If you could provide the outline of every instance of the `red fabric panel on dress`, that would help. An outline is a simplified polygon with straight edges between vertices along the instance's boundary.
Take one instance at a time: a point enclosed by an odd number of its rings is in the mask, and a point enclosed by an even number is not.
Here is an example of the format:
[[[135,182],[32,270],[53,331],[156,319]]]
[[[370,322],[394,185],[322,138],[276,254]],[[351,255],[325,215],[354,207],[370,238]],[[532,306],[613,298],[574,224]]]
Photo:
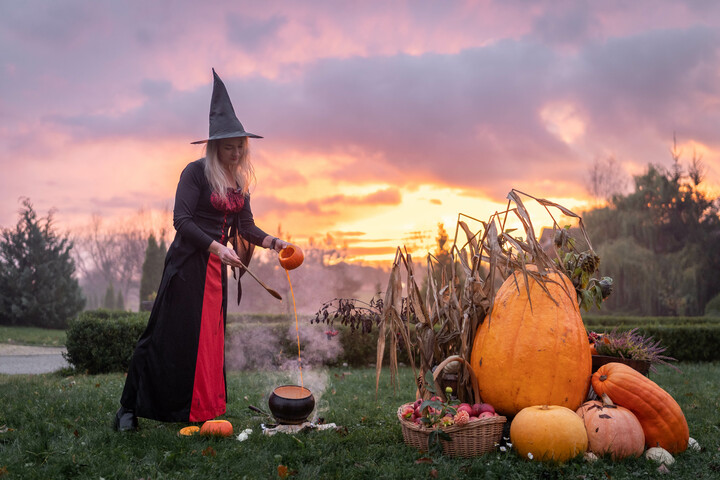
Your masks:
[[[223,370],[224,360],[224,333],[222,307],[221,261],[216,255],[210,254],[206,272],[199,341],[191,407],[189,415],[189,420],[194,422],[212,419],[224,413],[226,409],[225,382]]]

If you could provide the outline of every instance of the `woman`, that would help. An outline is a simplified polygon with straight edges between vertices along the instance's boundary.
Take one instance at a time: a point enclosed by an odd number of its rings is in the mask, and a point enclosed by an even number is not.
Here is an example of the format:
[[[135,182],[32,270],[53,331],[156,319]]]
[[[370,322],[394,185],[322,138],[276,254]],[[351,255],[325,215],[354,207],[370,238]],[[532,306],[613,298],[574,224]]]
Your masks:
[[[189,164],[182,173],[177,188],[174,209],[175,238],[168,251],[162,279],[146,330],[136,345],[115,421],[115,429],[121,431],[138,429],[137,417],[173,422],[199,422],[214,418],[225,412],[227,394],[224,367],[224,330],[226,318],[226,266],[242,268],[247,263],[255,245],[280,251],[288,243],[267,234],[255,225],[250,207],[249,185],[254,176],[248,153],[248,137],[263,138],[247,132],[237,118],[224,85],[213,69],[214,83],[210,113],[210,134],[208,139],[192,143],[207,143],[204,157]],[[235,250],[227,246],[229,239],[239,252],[243,246],[250,249],[244,251],[243,262]]]

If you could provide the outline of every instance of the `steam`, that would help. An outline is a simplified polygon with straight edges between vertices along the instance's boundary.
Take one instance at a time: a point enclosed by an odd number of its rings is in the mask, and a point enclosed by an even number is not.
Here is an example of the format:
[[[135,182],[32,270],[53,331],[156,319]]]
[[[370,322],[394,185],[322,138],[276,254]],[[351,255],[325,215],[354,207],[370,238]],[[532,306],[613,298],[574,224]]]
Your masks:
[[[315,399],[316,407],[312,421],[316,421],[327,408],[321,400],[328,383],[329,376],[326,364],[333,362],[343,351],[338,337],[325,334],[326,326],[301,324],[296,335],[295,321],[287,325],[285,340],[270,327],[262,325],[241,326],[231,325],[228,329],[228,340],[226,344],[226,366],[228,370],[257,370],[263,372],[260,387],[264,393],[265,401],[275,388],[281,385],[301,385],[310,390]],[[297,336],[299,334],[301,345],[302,381],[300,375],[300,364],[297,353]],[[283,341],[292,341],[289,357],[283,350]]]

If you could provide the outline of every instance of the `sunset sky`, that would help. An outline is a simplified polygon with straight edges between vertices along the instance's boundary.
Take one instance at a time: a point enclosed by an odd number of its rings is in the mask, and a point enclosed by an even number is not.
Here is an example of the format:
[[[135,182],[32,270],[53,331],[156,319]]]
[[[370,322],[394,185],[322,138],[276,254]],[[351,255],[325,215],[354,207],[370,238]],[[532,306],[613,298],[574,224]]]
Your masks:
[[[649,161],[669,168],[674,134],[687,162],[695,154],[702,157],[708,190],[720,195],[720,2],[709,0],[683,1],[507,1],[151,1],[25,0],[0,3],[0,227],[16,224],[20,197],[29,197],[41,215],[55,207],[58,228],[68,230],[82,227],[95,213],[110,221],[140,210],[170,209],[182,167],[202,154],[201,147],[189,143],[207,137],[212,66],[224,80],[244,128],[266,138],[250,142],[258,182],[251,197],[257,225],[274,234],[279,224],[299,244],[329,235],[347,241],[352,259],[383,260],[416,231],[433,238],[439,221],[452,231],[459,212],[483,219],[503,206],[512,187],[580,210],[589,203],[586,178],[593,162],[613,155],[629,175],[641,173]]]

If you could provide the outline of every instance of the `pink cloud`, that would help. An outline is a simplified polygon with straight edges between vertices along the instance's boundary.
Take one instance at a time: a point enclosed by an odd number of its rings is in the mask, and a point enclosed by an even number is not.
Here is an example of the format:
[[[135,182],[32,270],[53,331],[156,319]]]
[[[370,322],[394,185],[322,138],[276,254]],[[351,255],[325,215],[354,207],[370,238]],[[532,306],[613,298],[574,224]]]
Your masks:
[[[717,81],[720,29],[720,6],[715,2],[638,1],[631,4],[608,2],[506,1],[428,2],[349,2],[319,1],[312,4],[280,2],[172,2],[97,3],[65,1],[62,7],[41,3],[12,2],[4,6],[0,26],[0,43],[13,46],[0,56],[0,160],[5,174],[0,179],[0,226],[13,222],[19,194],[39,198],[39,204],[90,214],[93,204],[112,215],[137,203],[162,204],[174,195],[174,184],[183,165],[200,154],[187,144],[206,134],[211,68],[215,66],[227,84],[239,116],[247,128],[267,136],[252,146],[263,174],[252,204],[258,213],[282,219],[292,215],[324,216],[317,224],[329,229],[339,217],[356,217],[376,207],[394,207],[403,201],[401,191],[430,183],[500,200],[513,187],[536,191],[539,196],[583,196],[586,171],[594,158],[611,154],[635,172],[649,162],[669,162],[668,147],[675,132],[680,141],[704,144],[709,173],[720,172],[720,87]],[[542,110],[556,103],[571,105],[583,127],[570,143],[549,129]],[[394,185],[365,196],[313,190],[320,174],[327,185]],[[343,157],[320,172],[308,170],[302,159]],[[124,172],[122,189],[106,178],[127,168],[135,177]],[[289,184],[304,189],[291,198],[283,192]],[[438,197],[428,203],[442,205]]]

